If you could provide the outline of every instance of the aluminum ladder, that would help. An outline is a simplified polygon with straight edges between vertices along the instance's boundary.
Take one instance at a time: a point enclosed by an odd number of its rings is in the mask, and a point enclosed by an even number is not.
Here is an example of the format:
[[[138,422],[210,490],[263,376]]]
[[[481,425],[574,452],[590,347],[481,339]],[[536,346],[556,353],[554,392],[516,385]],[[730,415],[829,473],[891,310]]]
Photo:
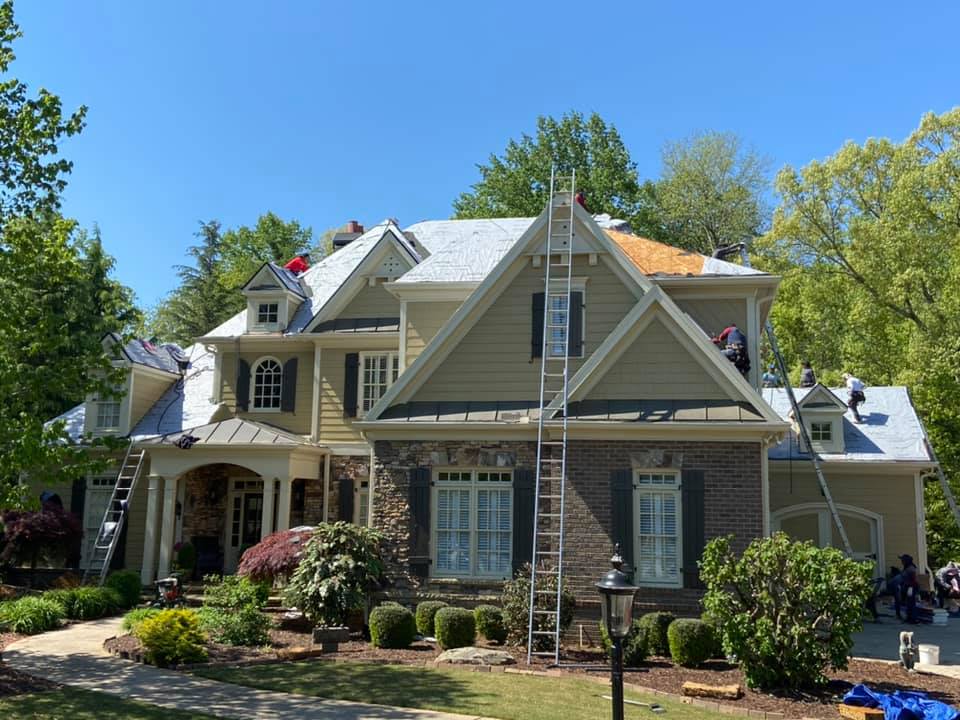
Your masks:
[[[119,470],[108,505],[105,510],[83,577],[84,585],[97,576],[97,584],[102,586],[110,569],[110,565],[127,519],[129,504],[141,472],[146,451],[142,449],[135,449],[134,442],[131,441]]]
[[[527,663],[535,656],[553,657],[554,664],[558,663],[561,643],[560,616],[563,575],[564,518],[567,457],[567,410],[569,367],[570,313],[581,309],[572,307],[571,287],[572,283],[576,175],[574,170],[570,176],[557,176],[555,164],[551,169],[549,205],[544,261],[544,300],[534,513],[528,626]],[[556,591],[537,589],[537,581],[542,576],[555,577]],[[549,650],[534,650],[534,644],[553,647]],[[547,416],[552,411],[562,414],[556,421]],[[544,625],[553,629],[539,629],[540,619],[548,620]],[[560,429],[560,440],[556,439],[556,429]]]
[[[918,419],[923,433],[925,446],[935,464],[935,468],[940,486],[957,526],[960,527],[960,508],[947,478],[931,443],[925,425],[918,415]]]

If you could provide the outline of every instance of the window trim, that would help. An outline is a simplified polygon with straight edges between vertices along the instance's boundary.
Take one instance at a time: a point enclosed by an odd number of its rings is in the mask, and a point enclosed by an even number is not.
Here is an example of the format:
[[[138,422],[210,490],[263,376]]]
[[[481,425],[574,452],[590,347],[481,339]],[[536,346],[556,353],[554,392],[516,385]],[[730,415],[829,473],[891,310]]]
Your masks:
[[[568,341],[568,357],[577,359],[586,357],[586,277],[572,277],[570,284],[570,293],[580,292],[582,296],[581,317],[581,329],[582,333],[580,354],[569,354],[569,337]],[[566,279],[559,279],[553,278],[544,298],[544,332],[545,338],[547,333],[546,319],[550,311],[550,296],[563,296],[566,284]],[[549,352],[553,343],[546,341],[547,358],[562,358],[562,355],[555,355]],[[567,312],[569,313],[569,296]],[[566,327],[569,327],[569,319]]]
[[[373,401],[369,408],[364,407],[365,398],[364,387],[364,371],[366,358],[387,356],[390,364],[390,370],[387,375],[387,381],[382,394],[388,392],[393,383],[399,378],[400,371],[399,360],[399,352],[392,350],[385,351],[364,351],[358,353],[357,384],[357,415],[362,418],[375,406],[379,398]],[[397,378],[393,378],[392,371],[395,366],[397,370]]]
[[[633,504],[634,526],[632,531],[634,548],[634,583],[640,587],[667,588],[683,588],[684,575],[683,518],[683,508],[682,473],[678,470],[654,468],[634,468],[633,473]],[[645,492],[668,492],[674,495],[676,499],[677,574],[675,580],[653,580],[641,578],[639,560],[641,556],[640,539],[640,496]],[[640,484],[641,475],[672,475],[676,480],[675,484],[671,487]]]
[[[833,444],[833,421],[810,421],[810,435],[812,443]],[[822,435],[825,430],[827,433],[827,437],[817,437],[818,434]]]
[[[500,581],[510,579],[513,573],[514,507],[515,500],[514,483],[515,477],[514,468],[486,467],[444,467],[434,467],[431,474],[430,539],[430,574],[431,578],[450,579],[461,579],[485,581]],[[504,573],[477,573],[477,543],[480,530],[477,526],[478,507],[477,502],[477,490],[483,486],[477,478],[477,474],[482,472],[507,473],[511,476],[509,483],[503,482],[493,483],[489,485],[510,491],[509,531],[510,537],[510,561]],[[470,522],[468,531],[470,536],[470,570],[466,573],[454,570],[439,571],[438,554],[439,550],[438,543],[438,498],[440,489],[457,487],[468,488],[470,492]],[[441,472],[471,473],[471,478],[469,482],[440,481],[439,476]]]
[[[274,356],[262,356],[251,364],[249,407],[248,413],[278,413],[282,412],[282,404],[284,373],[284,363]],[[262,364],[267,361],[272,361],[276,363],[280,369],[277,398],[278,404],[276,407],[257,407],[256,381],[257,371]]]
[[[280,312],[280,300],[258,300],[256,304],[256,325],[261,326],[274,326],[279,324]],[[273,314],[276,318],[273,320],[262,320],[262,308],[267,307],[267,314],[269,317],[271,306],[274,306]]]

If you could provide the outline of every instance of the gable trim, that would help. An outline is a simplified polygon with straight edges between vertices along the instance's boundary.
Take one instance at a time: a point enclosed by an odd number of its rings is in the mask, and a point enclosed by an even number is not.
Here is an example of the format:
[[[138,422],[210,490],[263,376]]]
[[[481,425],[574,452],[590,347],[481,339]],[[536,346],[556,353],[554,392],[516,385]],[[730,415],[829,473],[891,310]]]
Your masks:
[[[811,399],[818,396],[825,397],[834,407],[836,411],[846,412],[847,406],[828,388],[818,381],[806,394],[801,400],[797,401],[798,406],[803,410]],[[834,409],[826,408],[809,408],[810,412],[814,413],[819,412],[832,412]]]
[[[302,289],[296,291],[287,285],[279,275],[277,270],[274,264],[270,262],[264,262],[241,287],[241,292],[260,292],[258,291],[248,291],[248,287],[261,273],[266,267],[277,280],[278,286],[276,291],[272,290],[264,291],[268,293],[282,292],[296,296],[304,300],[306,296]]]

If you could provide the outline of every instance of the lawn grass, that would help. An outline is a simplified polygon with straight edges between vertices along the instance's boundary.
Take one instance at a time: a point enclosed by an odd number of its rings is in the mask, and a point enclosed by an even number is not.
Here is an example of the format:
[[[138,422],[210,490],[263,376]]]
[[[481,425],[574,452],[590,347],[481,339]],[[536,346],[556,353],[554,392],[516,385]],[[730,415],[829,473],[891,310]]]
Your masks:
[[[0,718],[7,720],[99,720],[105,718],[123,718],[127,720],[216,720],[211,716],[174,710],[121,699],[107,694],[69,688],[32,693],[0,699]]]
[[[609,686],[583,679],[542,677],[419,667],[309,661],[297,663],[226,668],[201,668],[195,670],[196,674],[212,679],[263,689],[328,698],[492,717],[502,720],[594,720],[610,716],[610,702],[598,696],[609,695]],[[657,703],[663,706],[672,720],[711,720],[721,716],[676,701],[641,696],[628,692],[627,699]],[[649,709],[626,705],[626,720],[653,717]]]

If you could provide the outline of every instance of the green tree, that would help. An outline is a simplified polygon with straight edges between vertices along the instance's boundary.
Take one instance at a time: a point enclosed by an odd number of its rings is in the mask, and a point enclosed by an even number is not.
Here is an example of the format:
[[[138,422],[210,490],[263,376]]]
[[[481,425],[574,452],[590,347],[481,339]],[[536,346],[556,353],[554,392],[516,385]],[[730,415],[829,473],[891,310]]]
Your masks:
[[[759,235],[766,227],[768,211],[764,198],[769,189],[768,162],[754,151],[746,147],[737,136],[729,133],[708,132],[691,136],[683,141],[665,144],[662,156],[662,175],[655,188],[656,218],[664,227],[666,236],[679,246],[707,254],[724,245],[744,241]]]
[[[221,247],[221,261],[218,274],[224,286],[234,290],[246,283],[263,262],[273,261],[282,265],[301,252],[310,252],[314,261],[322,257],[322,250],[314,245],[312,228],[302,227],[296,220],[284,221],[271,211],[259,217],[254,228],[243,226],[225,231],[222,236]]]

